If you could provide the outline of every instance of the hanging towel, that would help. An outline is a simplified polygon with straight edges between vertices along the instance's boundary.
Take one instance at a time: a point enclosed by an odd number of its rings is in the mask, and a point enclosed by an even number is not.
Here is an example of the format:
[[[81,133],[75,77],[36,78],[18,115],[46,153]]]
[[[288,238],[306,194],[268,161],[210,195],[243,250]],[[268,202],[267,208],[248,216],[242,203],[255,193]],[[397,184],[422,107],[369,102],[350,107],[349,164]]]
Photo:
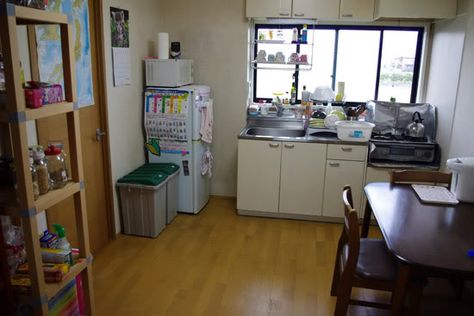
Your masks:
[[[207,143],[212,143],[212,139],[213,117],[213,100],[211,99],[208,101],[203,103],[203,105],[201,109],[202,113],[201,120],[201,129],[200,127],[201,140]]]
[[[213,158],[212,154],[209,149],[208,147],[203,154],[202,156],[201,165],[201,173],[203,176],[207,174],[210,179],[212,176],[212,170]]]

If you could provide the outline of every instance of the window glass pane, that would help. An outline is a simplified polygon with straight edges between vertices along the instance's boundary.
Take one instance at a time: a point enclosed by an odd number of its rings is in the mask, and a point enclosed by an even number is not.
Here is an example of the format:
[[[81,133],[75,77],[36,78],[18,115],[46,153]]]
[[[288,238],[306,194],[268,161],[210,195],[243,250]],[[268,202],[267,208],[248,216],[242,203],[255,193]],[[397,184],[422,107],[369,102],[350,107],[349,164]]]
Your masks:
[[[311,56],[313,53],[312,67],[310,71],[301,71],[299,74],[298,97],[301,101],[301,93],[304,85],[308,91],[313,92],[317,86],[327,86],[331,87],[332,83],[332,79],[334,59],[335,38],[336,30],[308,30],[308,43],[312,44],[314,39],[314,46],[308,45],[301,45],[300,53],[308,55],[308,62],[311,62]]]
[[[273,98],[273,93],[283,93],[284,97],[290,98],[289,94],[290,92],[293,80],[292,77],[295,71],[288,71],[286,66],[272,65],[272,68],[283,67],[286,69],[284,70],[263,70],[261,69],[257,70],[257,91],[256,98]],[[285,94],[288,92],[288,95]]]
[[[345,82],[345,100],[357,102],[362,101],[366,101],[375,97],[375,91],[377,70],[378,56],[380,37],[380,31],[364,30],[341,30],[339,34],[336,79],[337,82],[341,81]]]
[[[417,43],[418,31],[384,31],[382,58],[380,78],[378,99],[384,101],[388,101],[393,97],[399,102],[410,102]]]

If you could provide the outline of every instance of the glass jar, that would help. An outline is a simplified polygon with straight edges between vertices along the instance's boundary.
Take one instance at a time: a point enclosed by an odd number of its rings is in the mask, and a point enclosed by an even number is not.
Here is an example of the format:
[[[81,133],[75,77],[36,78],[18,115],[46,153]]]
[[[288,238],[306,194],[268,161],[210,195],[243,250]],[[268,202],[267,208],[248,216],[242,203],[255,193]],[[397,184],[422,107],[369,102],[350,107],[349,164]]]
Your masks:
[[[68,181],[67,171],[65,157],[62,152],[61,148],[51,145],[44,151],[48,161],[48,168],[50,180],[51,188],[56,189],[64,187]]]
[[[39,194],[41,195],[45,194],[49,191],[50,187],[50,183],[47,160],[45,158],[45,154],[42,146],[36,146],[33,150],[33,154],[34,164],[37,173],[38,181]]]
[[[37,200],[40,194],[39,192],[38,175],[37,170],[34,164],[34,161],[32,157],[30,157],[30,170],[32,177],[32,182],[33,190],[34,200]]]

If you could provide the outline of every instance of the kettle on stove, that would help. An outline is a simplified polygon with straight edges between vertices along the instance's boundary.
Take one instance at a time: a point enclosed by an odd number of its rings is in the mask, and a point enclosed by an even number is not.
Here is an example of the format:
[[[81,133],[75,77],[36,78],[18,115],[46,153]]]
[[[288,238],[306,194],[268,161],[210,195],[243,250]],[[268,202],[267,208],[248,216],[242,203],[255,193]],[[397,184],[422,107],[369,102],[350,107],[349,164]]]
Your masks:
[[[414,112],[412,117],[412,121],[406,128],[406,134],[411,137],[418,137],[416,138],[424,137],[425,131],[425,127],[422,123],[423,119],[421,118],[421,114],[417,111],[415,112]],[[415,117],[418,116],[418,118]]]

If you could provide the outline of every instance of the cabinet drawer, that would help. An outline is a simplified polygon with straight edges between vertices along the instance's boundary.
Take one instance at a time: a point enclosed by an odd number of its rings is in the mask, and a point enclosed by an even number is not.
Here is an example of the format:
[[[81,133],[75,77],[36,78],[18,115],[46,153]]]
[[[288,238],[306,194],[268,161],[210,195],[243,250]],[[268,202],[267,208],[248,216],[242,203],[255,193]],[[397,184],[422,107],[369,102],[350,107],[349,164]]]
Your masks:
[[[362,161],[366,161],[367,151],[367,145],[362,146],[358,145],[334,145],[330,144],[328,147],[328,151],[327,158],[330,159],[349,160]]]

